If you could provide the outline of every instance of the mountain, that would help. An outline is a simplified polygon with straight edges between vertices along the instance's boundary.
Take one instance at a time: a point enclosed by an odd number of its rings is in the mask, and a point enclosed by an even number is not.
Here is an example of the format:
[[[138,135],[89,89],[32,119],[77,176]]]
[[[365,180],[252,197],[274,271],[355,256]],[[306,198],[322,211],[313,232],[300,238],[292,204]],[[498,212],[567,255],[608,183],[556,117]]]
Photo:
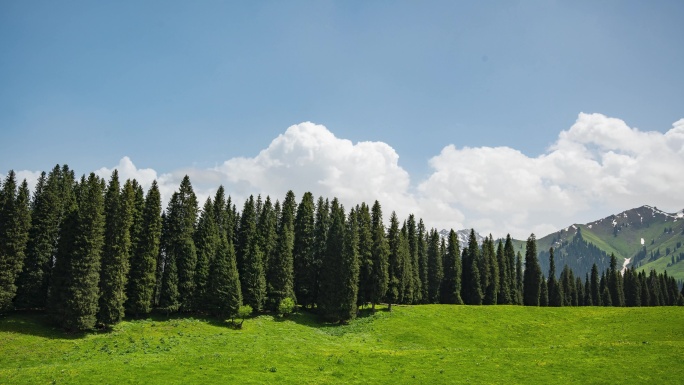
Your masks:
[[[471,229],[463,229],[456,232],[461,250],[468,245],[469,238]],[[447,241],[449,234],[450,230],[443,229],[439,231],[439,236]],[[475,234],[478,244],[482,245],[484,238],[483,236],[476,232]]]
[[[558,275],[566,263],[578,274],[583,278],[595,262],[600,270],[608,268],[611,253],[615,254],[620,266],[649,270],[654,269],[659,272],[667,271],[670,275],[680,280],[684,280],[684,250],[681,245],[684,241],[684,210],[674,213],[667,213],[650,206],[643,206],[585,224],[575,224],[537,240],[540,263],[544,272],[548,275],[548,249],[553,246]],[[519,244],[524,250],[524,243]]]

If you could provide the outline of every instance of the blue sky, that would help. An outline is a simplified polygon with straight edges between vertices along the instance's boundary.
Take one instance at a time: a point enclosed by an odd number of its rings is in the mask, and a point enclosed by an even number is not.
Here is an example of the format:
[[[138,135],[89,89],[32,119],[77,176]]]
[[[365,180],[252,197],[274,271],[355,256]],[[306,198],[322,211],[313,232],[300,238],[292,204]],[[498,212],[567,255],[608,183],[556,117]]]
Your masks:
[[[382,142],[398,156],[398,161],[388,158],[390,170],[399,170],[399,190],[414,203],[388,197],[389,210],[415,209],[422,199],[446,205],[454,219],[434,217],[439,226],[477,225],[493,231],[506,231],[502,216],[521,215],[468,200],[484,187],[460,174],[450,177],[472,186],[472,195],[432,196],[430,181],[447,172],[434,166],[449,156],[444,149],[451,144],[459,160],[464,148],[507,147],[525,156],[520,159],[547,159],[560,144],[562,134],[582,122],[598,127],[602,118],[578,118],[581,112],[619,119],[631,132],[665,135],[684,114],[684,49],[684,1],[610,1],[390,2],[386,1],[224,2],[125,1],[121,2],[0,2],[0,170],[47,170],[57,163],[67,163],[79,173],[116,167],[125,156],[138,168],[154,170],[157,177],[188,172],[207,182],[207,195],[212,180],[234,187],[237,195],[257,192],[281,194],[277,189],[246,177],[205,176],[235,158],[254,159],[291,126],[310,121],[338,140]],[[553,222],[531,214],[508,227],[541,231],[606,214],[624,204],[652,204],[674,211],[684,207],[672,190],[649,195],[621,179],[618,198],[602,190],[579,202],[570,199],[577,209]],[[597,144],[592,135],[580,140],[586,149],[603,148],[592,158],[603,167],[602,180],[613,171],[618,179],[626,169],[608,167],[604,156],[624,152],[640,163],[644,155]],[[549,173],[538,178],[551,197],[544,195],[538,199],[562,199],[562,192],[588,188]],[[288,178],[299,193],[325,186],[321,193],[339,192],[324,175],[314,180]],[[304,128],[296,132],[313,140],[324,140]],[[381,188],[358,198],[390,194]],[[675,163],[681,152],[677,142],[673,151]],[[653,183],[673,184],[666,176]],[[379,177],[392,174],[381,167]]]

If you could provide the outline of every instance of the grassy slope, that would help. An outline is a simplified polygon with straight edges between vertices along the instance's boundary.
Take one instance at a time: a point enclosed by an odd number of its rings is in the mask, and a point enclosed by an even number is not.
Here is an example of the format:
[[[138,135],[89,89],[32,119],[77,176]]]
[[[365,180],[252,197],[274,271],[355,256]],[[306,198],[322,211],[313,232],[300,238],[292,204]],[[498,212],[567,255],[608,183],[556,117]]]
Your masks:
[[[164,384],[189,383],[467,383],[678,383],[684,375],[684,367],[678,364],[684,357],[684,307],[646,308],[535,308],[504,306],[491,307],[429,305],[395,308],[393,313],[382,312],[359,319],[346,326],[320,325],[313,316],[304,313],[280,322],[267,315],[246,321],[244,330],[233,330],[208,320],[184,319],[127,321],[116,326],[112,332],[70,336],[42,326],[36,315],[17,314],[0,320],[0,383],[69,383],[100,384],[155,383]]]

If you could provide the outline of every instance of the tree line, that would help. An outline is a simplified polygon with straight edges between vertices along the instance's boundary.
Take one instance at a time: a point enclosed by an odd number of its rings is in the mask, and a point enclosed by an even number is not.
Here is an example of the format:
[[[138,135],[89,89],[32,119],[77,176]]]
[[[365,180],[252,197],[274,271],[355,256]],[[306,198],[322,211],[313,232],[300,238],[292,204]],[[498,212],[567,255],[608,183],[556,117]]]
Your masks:
[[[490,235],[479,245],[473,229],[466,245],[461,245],[453,229],[445,238],[412,215],[401,221],[393,211],[386,229],[380,203],[355,205],[348,210],[336,199],[315,198],[307,191],[298,203],[290,190],[282,201],[250,196],[239,209],[222,186],[200,207],[188,176],[184,177],[164,211],[156,180],[146,192],[136,180],[120,181],[116,169],[107,182],[93,173],[76,178],[70,167],[57,165],[48,173],[42,172],[32,195],[25,180],[19,186],[12,170],[0,185],[0,314],[16,309],[43,309],[54,323],[65,330],[83,330],[116,324],[126,316],[141,317],[156,309],[167,313],[186,312],[209,314],[224,318],[235,318],[241,306],[247,305],[257,312],[280,311],[285,303],[315,310],[328,322],[345,322],[356,317],[359,307],[391,304],[503,304],[537,306],[652,306],[682,304],[682,295],[674,279],[666,274],[638,272],[629,268],[623,276],[617,268],[617,259],[612,255],[609,268],[600,273],[595,263],[583,281],[566,265],[558,276],[555,269],[553,248],[549,252],[549,271],[545,277],[540,267],[534,233],[528,238],[525,258],[515,252],[510,235],[497,241]]]

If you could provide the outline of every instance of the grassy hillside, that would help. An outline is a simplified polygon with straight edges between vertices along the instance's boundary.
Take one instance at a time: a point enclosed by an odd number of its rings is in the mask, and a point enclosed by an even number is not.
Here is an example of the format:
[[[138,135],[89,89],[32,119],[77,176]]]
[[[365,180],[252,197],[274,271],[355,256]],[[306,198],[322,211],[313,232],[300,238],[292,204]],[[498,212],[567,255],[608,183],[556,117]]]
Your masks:
[[[396,306],[391,314],[384,311],[363,317],[346,326],[321,325],[314,316],[304,313],[282,321],[266,315],[246,321],[243,330],[234,330],[212,320],[155,318],[120,323],[109,333],[69,335],[42,325],[41,316],[30,314],[15,314],[0,320],[0,384],[56,383],[111,384],[148,383],[168,384],[193,383],[281,383],[306,384],[353,383],[679,383],[684,375],[684,368],[680,364],[684,350],[684,307],[640,308],[535,308],[508,306],[477,307],[473,306],[426,305],[422,306]]]
[[[641,270],[649,271],[653,269],[660,273],[667,270],[668,274],[684,281],[684,216],[681,212],[676,214],[669,214],[661,211],[654,207],[644,206],[585,224],[575,224],[559,231],[537,239],[537,252],[545,252],[551,247],[555,248],[557,254],[564,252],[568,242],[570,242],[579,230],[582,234],[583,239],[593,244],[608,255],[615,254],[621,267],[626,258],[630,258],[630,266],[634,266]],[[517,239],[514,243],[516,247],[524,256],[525,242]],[[545,269],[547,263],[544,255],[540,261]],[[570,255],[576,259],[588,257],[583,255]],[[675,263],[671,263],[674,255]],[[584,276],[583,270],[580,275]],[[678,256],[681,260],[677,261]]]

